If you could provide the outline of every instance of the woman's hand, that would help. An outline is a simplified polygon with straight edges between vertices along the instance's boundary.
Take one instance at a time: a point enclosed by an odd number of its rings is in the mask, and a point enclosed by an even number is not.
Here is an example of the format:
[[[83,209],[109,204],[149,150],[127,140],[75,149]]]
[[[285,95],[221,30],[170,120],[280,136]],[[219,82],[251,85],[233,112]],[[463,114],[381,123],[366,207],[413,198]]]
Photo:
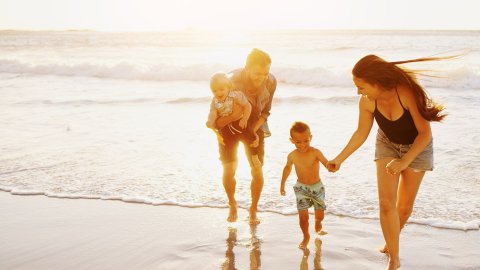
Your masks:
[[[401,159],[394,159],[388,163],[385,168],[387,173],[392,174],[390,175],[395,175],[400,173],[408,167],[408,164],[404,161]]]

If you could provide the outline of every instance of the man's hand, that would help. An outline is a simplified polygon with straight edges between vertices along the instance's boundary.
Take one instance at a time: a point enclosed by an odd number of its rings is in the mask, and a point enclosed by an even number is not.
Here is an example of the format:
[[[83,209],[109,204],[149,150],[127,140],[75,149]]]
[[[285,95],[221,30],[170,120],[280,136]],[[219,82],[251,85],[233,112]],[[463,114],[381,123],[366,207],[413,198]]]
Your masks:
[[[247,125],[248,118],[242,117],[242,118],[239,122],[239,126],[243,129],[245,129]]]
[[[258,147],[259,143],[259,138],[258,134],[255,133],[255,140],[248,146],[253,147]]]
[[[280,190],[280,194],[283,196],[287,195],[286,194],[284,186],[281,186]]]
[[[261,167],[262,165],[258,157],[258,155],[252,155],[252,156],[251,160],[252,158],[253,167]]]

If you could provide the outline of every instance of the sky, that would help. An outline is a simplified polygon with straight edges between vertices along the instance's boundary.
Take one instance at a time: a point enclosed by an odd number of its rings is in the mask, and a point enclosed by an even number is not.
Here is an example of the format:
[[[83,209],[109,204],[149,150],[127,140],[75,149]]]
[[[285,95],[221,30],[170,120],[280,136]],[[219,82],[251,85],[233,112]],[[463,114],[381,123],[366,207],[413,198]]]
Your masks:
[[[478,14],[480,7],[480,1],[474,0],[404,0],[400,1],[384,0],[257,0],[112,0],[0,0],[0,29],[41,30],[56,30],[87,29],[105,31],[169,31],[189,29],[210,30],[259,30],[282,29],[391,29],[480,30],[480,20]]]

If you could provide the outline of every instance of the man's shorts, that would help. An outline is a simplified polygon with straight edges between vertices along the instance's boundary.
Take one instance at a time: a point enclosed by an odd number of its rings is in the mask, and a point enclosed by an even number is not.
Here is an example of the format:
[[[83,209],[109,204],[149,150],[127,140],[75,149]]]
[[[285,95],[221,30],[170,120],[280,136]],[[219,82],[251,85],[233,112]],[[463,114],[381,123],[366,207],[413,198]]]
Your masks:
[[[236,162],[238,158],[237,152],[239,143],[241,140],[244,145],[245,152],[250,165],[253,166],[251,157],[253,153],[257,154],[260,161],[263,165],[264,159],[264,133],[261,129],[256,132],[259,137],[259,143],[258,147],[254,148],[249,146],[250,142],[249,140],[242,136],[228,136],[224,138],[224,145],[219,143],[219,149],[220,159],[224,165],[225,163]]]
[[[380,128],[378,131],[376,138],[375,155],[375,161],[386,158],[394,158],[399,159],[403,157],[411,148],[412,144],[399,144],[391,142]],[[433,171],[433,139],[418,156],[410,163],[408,167],[416,171]]]
[[[315,210],[326,210],[326,206],[324,201],[325,199],[325,190],[324,186],[320,180],[319,182],[311,185],[307,185],[299,182],[296,183],[293,188],[295,193],[297,205],[297,210],[306,210],[313,205]]]

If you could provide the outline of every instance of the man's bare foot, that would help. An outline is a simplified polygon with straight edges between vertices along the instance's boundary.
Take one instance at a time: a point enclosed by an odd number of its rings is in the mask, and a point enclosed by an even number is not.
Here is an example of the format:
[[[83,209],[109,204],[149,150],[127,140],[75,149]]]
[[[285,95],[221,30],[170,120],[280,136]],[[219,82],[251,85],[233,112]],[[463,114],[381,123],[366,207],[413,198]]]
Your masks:
[[[231,205],[229,211],[229,215],[227,219],[228,222],[236,222],[237,220],[237,209],[236,205]]]
[[[389,252],[387,245],[385,244],[383,248],[379,248],[378,251],[385,254],[388,254]]]
[[[256,225],[260,223],[260,221],[257,216],[256,214],[256,210],[252,210],[252,208],[250,208],[249,219],[249,224],[252,225]]]
[[[299,248],[305,250],[307,248],[310,237],[310,235],[306,236],[304,236],[304,238],[302,242],[298,245]]]
[[[328,234],[326,231],[321,230],[316,232],[317,236],[320,236]]]
[[[395,270],[400,267],[400,261],[398,260],[394,260],[390,259],[387,267],[386,270]]]

